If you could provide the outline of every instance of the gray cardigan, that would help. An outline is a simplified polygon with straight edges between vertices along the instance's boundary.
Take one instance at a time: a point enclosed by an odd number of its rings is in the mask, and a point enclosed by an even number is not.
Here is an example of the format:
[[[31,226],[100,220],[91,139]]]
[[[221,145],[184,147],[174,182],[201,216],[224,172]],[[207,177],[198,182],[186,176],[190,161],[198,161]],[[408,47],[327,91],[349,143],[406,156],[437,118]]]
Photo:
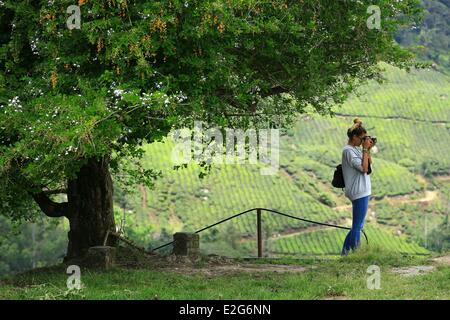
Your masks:
[[[360,149],[356,147],[350,145],[346,145],[343,149],[342,154],[342,168],[345,185],[345,196],[352,200],[352,201],[366,196],[371,195],[371,184],[370,175],[363,172],[362,163],[362,153]],[[371,164],[372,172],[373,170],[373,164]]]

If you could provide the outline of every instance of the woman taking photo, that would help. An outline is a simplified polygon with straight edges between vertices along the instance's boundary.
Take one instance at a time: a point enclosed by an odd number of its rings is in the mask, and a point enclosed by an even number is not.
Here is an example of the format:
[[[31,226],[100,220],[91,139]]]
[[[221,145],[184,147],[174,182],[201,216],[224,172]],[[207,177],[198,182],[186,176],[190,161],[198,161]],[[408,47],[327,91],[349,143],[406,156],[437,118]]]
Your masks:
[[[358,248],[360,243],[360,237],[368,207],[369,197],[371,194],[371,182],[370,177],[367,173],[369,170],[369,163],[373,163],[370,156],[370,150],[374,144],[371,138],[367,136],[367,132],[364,128],[360,119],[356,118],[352,127],[348,129],[347,133],[348,139],[348,144],[343,148],[342,155],[342,169],[345,185],[345,196],[351,200],[352,204],[352,227],[345,239],[341,255],[347,255],[350,250],[354,250]],[[362,146],[362,151],[357,147]]]

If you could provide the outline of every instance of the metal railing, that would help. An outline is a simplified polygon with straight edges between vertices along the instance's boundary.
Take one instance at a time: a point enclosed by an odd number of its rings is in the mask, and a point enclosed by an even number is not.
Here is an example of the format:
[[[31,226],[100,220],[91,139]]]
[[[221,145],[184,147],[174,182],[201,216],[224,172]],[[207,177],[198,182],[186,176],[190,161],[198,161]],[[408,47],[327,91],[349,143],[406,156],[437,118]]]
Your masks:
[[[264,208],[253,208],[219,221],[213,224],[196,231],[194,233],[200,233],[206,230],[230,220],[231,220],[240,216],[256,210],[257,214],[257,238],[258,254],[258,258],[261,258],[263,256],[262,241],[262,221],[261,217],[262,215],[262,211],[265,211],[283,216],[294,219],[314,224],[332,227],[342,229],[350,230],[352,228],[325,223],[319,222],[297,217],[287,214],[280,212],[276,210]],[[174,241],[165,244],[151,250],[151,252],[155,251],[170,245],[174,243]],[[364,230],[362,231],[368,245],[368,238]]]

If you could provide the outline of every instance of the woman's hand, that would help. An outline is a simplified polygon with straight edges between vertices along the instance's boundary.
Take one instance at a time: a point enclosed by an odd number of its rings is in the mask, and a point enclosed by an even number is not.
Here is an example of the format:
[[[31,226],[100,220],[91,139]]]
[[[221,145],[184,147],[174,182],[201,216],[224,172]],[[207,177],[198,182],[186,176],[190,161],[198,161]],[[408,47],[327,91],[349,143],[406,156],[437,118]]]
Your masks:
[[[372,147],[373,143],[371,139],[370,138],[366,138],[363,142],[363,148],[368,149],[370,149]]]

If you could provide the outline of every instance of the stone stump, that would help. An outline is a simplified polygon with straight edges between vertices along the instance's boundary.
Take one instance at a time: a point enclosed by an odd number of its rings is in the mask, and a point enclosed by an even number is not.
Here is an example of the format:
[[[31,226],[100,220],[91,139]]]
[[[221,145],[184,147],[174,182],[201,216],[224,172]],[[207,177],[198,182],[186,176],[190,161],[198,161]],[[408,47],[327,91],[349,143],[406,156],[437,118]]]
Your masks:
[[[174,240],[173,249],[173,254],[181,256],[197,256],[199,253],[199,235],[195,233],[182,232],[178,232],[173,235]]]
[[[89,248],[85,261],[86,266],[89,267],[104,269],[109,269],[115,265],[116,257],[116,248],[108,246],[97,246]]]

